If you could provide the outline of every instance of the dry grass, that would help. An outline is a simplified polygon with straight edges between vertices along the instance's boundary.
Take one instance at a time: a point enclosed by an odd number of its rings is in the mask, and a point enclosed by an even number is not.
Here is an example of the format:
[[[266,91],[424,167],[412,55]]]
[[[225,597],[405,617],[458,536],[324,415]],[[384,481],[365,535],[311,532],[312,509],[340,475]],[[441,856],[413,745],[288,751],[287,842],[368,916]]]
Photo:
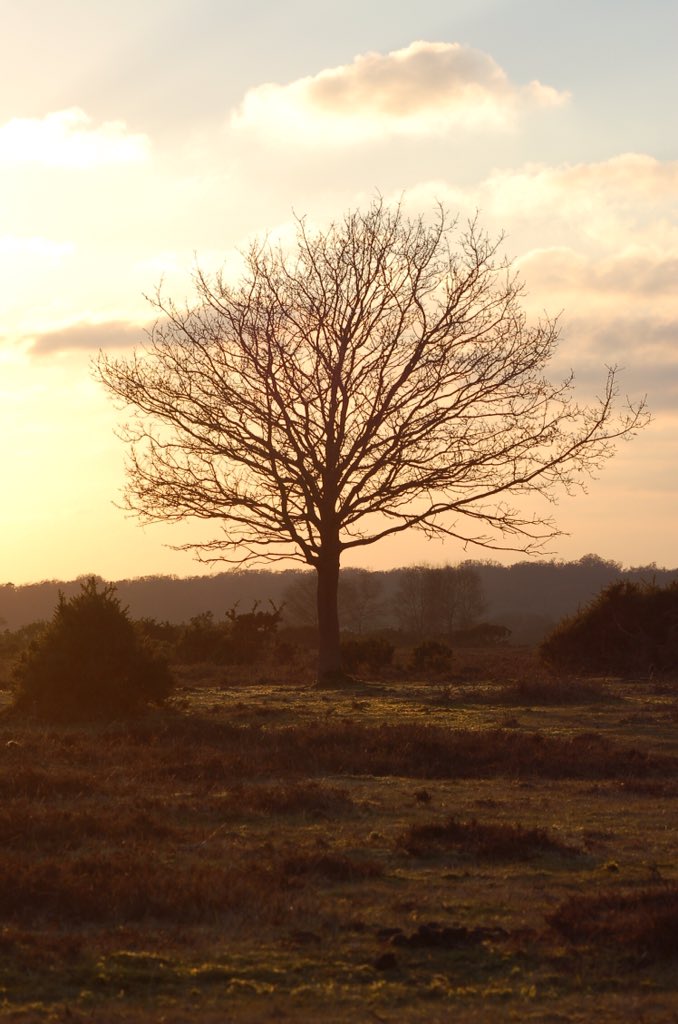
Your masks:
[[[546,676],[542,675],[520,679],[504,686],[498,695],[497,704],[564,706],[609,702],[613,700],[609,690],[600,680],[584,679],[573,677]]]
[[[596,946],[611,946],[635,953],[639,957],[674,961],[678,960],[678,888],[675,884],[638,892],[610,892],[599,894],[576,894],[547,917],[548,923],[569,940],[578,943],[584,942]]]
[[[123,724],[51,728],[11,715],[0,722],[0,1020],[176,1022],[376,1019],[397,1022],[548,1020],[556,1013],[564,1024],[620,1021],[620,1006],[652,1024],[678,1012],[674,932],[678,865],[671,828],[678,785],[675,694],[608,684],[595,702],[573,684],[569,701],[518,703],[511,727],[499,728],[508,707],[497,682],[449,686],[448,702],[431,702],[432,686],[401,681],[329,695],[280,684],[226,690],[197,679],[169,708]]]
[[[467,858],[483,858],[491,860],[528,860],[539,854],[550,853],[571,856],[579,852],[575,847],[551,836],[544,828],[527,828],[509,823],[482,823],[474,819],[463,821],[450,817],[446,821],[411,825],[400,839],[400,844],[410,855],[422,857],[439,855],[443,852],[453,851]]]
[[[267,891],[267,910],[275,912],[277,894],[285,888],[288,875],[272,863],[253,864],[251,856],[237,855],[216,863],[210,860],[190,858],[181,863],[168,856],[158,857],[158,849],[152,845],[134,842],[132,851],[122,848],[29,859],[19,854],[4,854],[0,859],[0,902],[5,920],[26,922],[59,921],[63,924],[116,923],[148,920],[169,921],[178,924],[212,921],[221,915],[244,910],[250,913],[261,905],[261,891]]]
[[[406,776],[423,779],[448,778],[483,778],[494,776],[569,778],[663,777],[676,771],[678,759],[630,747],[619,747],[593,731],[566,736],[521,733],[495,728],[480,730],[454,729],[422,722],[368,723],[345,719],[339,722],[319,722],[264,729],[260,724],[241,725],[212,721],[194,722],[174,721],[168,729],[172,747],[156,757],[153,768],[177,782],[215,786],[244,778],[344,775]]]

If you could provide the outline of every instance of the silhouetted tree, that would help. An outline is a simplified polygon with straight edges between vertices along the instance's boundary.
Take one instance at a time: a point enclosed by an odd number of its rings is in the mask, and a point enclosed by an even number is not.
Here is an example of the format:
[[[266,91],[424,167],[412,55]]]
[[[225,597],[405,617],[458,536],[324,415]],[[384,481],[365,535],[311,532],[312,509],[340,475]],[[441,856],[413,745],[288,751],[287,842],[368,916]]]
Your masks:
[[[415,566],[401,571],[394,600],[396,616],[402,629],[419,638],[445,635],[449,638],[457,630],[466,628],[476,622],[486,606],[480,576],[474,568],[462,565],[455,567],[448,565],[443,567]]]
[[[548,318],[530,327],[520,307],[521,286],[494,243],[473,223],[459,233],[441,208],[430,223],[377,200],[364,212],[351,212],[325,230],[313,231],[300,218],[295,247],[289,250],[259,241],[245,254],[245,268],[240,283],[195,272],[196,304],[179,307],[158,290],[154,302],[159,317],[144,347],[130,358],[99,357],[97,376],[132,416],[123,433],[130,446],[127,506],[147,521],[177,521],[192,517],[221,522],[224,535],[190,546],[205,560],[231,559],[239,563],[295,557],[316,569],[319,630],[319,678],[329,681],[341,673],[337,592],[342,553],[414,527],[433,535],[530,551],[558,532],[550,517],[525,514],[506,499],[576,487],[612,453],[614,440],[630,435],[644,420],[643,405],[614,414],[615,372],[610,370],[600,400],[587,407],[575,402],[571,377],[553,385],[542,375],[555,349],[559,328]]]
[[[362,634],[379,626],[383,608],[383,580],[379,575],[365,570],[349,570],[341,575],[339,587],[339,613],[341,627],[354,633]]]
[[[283,614],[286,623],[295,627],[317,628],[317,585],[312,572],[305,572],[299,574],[285,589],[282,596]]]

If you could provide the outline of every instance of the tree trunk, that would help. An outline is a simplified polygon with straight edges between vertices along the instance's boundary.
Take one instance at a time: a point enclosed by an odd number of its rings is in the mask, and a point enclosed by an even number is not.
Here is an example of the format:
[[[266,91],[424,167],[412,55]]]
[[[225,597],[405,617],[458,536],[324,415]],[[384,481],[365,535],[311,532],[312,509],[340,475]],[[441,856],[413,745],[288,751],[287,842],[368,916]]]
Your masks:
[[[326,685],[333,686],[340,685],[344,679],[341,667],[340,640],[338,605],[338,591],[340,564],[339,550],[335,548],[323,553],[316,565],[317,575],[317,599],[319,648],[318,657],[318,682],[321,686]]]

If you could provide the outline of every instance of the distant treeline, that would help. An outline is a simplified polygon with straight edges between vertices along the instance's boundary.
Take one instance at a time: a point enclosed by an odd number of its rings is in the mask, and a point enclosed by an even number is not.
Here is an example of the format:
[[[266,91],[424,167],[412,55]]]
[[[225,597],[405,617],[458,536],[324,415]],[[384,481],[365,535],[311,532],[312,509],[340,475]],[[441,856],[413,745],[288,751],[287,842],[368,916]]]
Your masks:
[[[618,564],[589,554],[576,562],[527,561],[508,566],[473,560],[431,571],[431,567],[403,568],[382,572],[346,569],[342,573],[342,628],[357,634],[383,629],[403,628],[408,614],[414,624],[417,614],[429,619],[432,609],[452,608],[450,594],[465,594],[468,622],[482,620],[510,627],[514,643],[536,643],[556,622],[585,604],[609,584],[618,581],[655,582],[662,587],[678,578],[678,569],[662,569],[654,565],[624,569]],[[162,576],[116,581],[118,597],[134,619],[146,618],[179,623],[209,611],[219,620],[235,605],[245,613],[259,600],[261,607],[285,602],[282,620],[290,624],[313,624],[313,574],[295,570],[226,572],[207,577],[178,578]],[[0,585],[0,628],[14,630],[35,621],[50,619],[61,591],[67,598],[78,592],[83,579],[68,582],[50,581],[22,586]],[[464,625],[464,605],[454,613],[461,615],[455,625]]]

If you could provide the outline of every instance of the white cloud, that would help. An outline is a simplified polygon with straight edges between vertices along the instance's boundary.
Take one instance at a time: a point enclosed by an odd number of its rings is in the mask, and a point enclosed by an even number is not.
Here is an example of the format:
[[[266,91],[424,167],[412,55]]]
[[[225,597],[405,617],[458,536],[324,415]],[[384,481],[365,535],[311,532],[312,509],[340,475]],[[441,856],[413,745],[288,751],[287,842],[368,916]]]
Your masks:
[[[625,153],[605,161],[582,164],[545,165],[533,164],[493,172],[483,181],[467,188],[454,187],[442,180],[423,182],[407,192],[409,202],[421,209],[429,208],[435,198],[463,214],[479,210],[483,223],[506,228],[512,240],[516,235],[520,242],[529,237],[533,247],[568,244],[563,239],[576,238],[578,243],[600,247],[601,251],[619,253],[641,245],[651,245],[665,252],[678,244],[678,161],[660,161],[646,154]]]
[[[584,395],[598,392],[606,363],[622,365],[621,387],[635,397],[647,393],[650,409],[663,417],[676,407],[678,396],[678,182],[678,161],[660,161],[646,155],[629,153],[601,162],[560,166],[532,165],[495,172],[477,184],[463,189],[440,181],[425,182],[407,193],[406,202],[412,211],[429,213],[436,198],[463,219],[479,211],[480,224],[492,234],[506,231],[505,251],[515,259],[515,266],[525,284],[524,306],[530,317],[561,311],[561,342],[552,371],[557,375],[573,367]]]
[[[475,185],[463,189],[438,181],[423,183],[407,194],[408,205],[418,211],[429,211],[435,199],[463,218],[479,212],[481,225],[492,234],[506,232],[505,251],[514,258],[527,286],[527,303],[533,311],[545,308],[619,312],[623,308],[633,308],[635,314],[675,319],[676,313],[676,281],[678,277],[678,161],[663,162],[642,154],[625,154],[606,161],[587,164],[552,166],[531,165],[494,173]]]
[[[536,81],[522,86],[514,85],[490,55],[460,44],[417,41],[402,49],[383,54],[373,52],[357,56],[351,64],[328,69],[285,85],[267,83],[249,90],[232,119],[233,126],[278,139],[291,136],[309,143],[319,140],[337,144],[366,141],[396,135],[434,135],[444,133],[453,127],[506,129],[512,125],[519,114],[530,109],[563,105],[570,95]]]
[[[678,250],[671,253],[650,248],[636,250],[618,254],[600,255],[594,259],[570,247],[553,247],[532,249],[517,261],[519,268],[531,286],[561,294],[584,293],[592,300],[596,298],[599,303],[618,302],[620,297],[646,298],[656,303],[665,299],[675,304],[676,286],[678,279]]]
[[[131,348],[138,344],[143,337],[143,329],[137,324],[123,321],[95,322],[80,322],[45,332],[33,338],[31,349],[31,353],[40,356],[70,351],[91,352],[101,348],[106,350]]]
[[[545,219],[562,235],[563,231],[614,253],[641,244],[649,244],[665,249],[678,244],[678,161],[660,161],[643,154],[627,153],[602,162],[551,167],[530,165],[518,171],[504,171],[493,174],[481,186],[478,197],[480,206],[497,219],[542,226]]]
[[[80,108],[75,107],[48,114],[42,118],[15,118],[0,126],[0,164],[39,164],[55,167],[87,169],[107,164],[135,163],[147,159],[151,147],[147,135],[129,133],[123,121],[105,122],[95,127],[90,117]]]

